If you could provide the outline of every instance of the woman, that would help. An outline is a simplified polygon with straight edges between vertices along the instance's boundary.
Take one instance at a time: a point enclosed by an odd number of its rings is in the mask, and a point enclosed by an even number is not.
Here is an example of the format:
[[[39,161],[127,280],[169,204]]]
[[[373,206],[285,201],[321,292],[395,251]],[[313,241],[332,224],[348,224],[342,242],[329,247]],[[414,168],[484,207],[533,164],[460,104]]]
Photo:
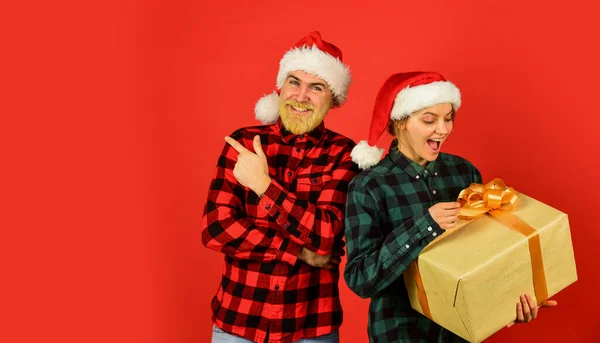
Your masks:
[[[349,184],[345,223],[348,260],[344,274],[346,282],[353,291],[363,298],[371,298],[368,331],[371,342],[451,342],[464,340],[443,328],[411,308],[402,274],[426,245],[447,229],[454,227],[457,219],[459,204],[455,201],[460,191],[474,182],[482,183],[481,175],[477,168],[464,158],[440,152],[442,146],[452,131],[456,112],[460,106],[461,98],[458,88],[438,73],[427,72],[393,74],[385,83],[377,95],[368,142],[362,141],[352,151],[352,159],[364,170]],[[517,305],[517,321],[527,322],[536,317],[538,308],[530,295],[522,295]],[[388,154],[380,161],[383,150],[374,146],[386,129],[396,138],[392,143]],[[545,305],[553,306],[556,302],[548,301]]]

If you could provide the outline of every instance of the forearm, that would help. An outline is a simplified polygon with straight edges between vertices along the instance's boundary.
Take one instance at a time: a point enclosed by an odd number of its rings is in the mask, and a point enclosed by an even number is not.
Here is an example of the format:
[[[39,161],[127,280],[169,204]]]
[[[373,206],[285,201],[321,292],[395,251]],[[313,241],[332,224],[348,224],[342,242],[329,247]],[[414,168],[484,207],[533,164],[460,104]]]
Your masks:
[[[275,221],[280,229],[293,240],[311,250],[324,255],[332,252],[336,241],[342,238],[344,209],[347,198],[347,191],[349,183],[356,174],[356,166],[349,160],[338,166],[319,189],[315,195],[314,200],[309,201],[306,197],[300,198],[295,194],[289,191],[276,181],[272,181],[259,202],[259,215],[263,215]]]
[[[332,251],[336,235],[341,237],[342,223],[342,214],[339,206],[344,206],[341,203],[336,206],[329,202],[318,205],[311,203],[306,200],[298,199],[295,194],[288,191],[275,181],[272,182],[259,202],[259,216],[263,215],[276,222],[280,230],[290,237],[295,242],[321,254],[326,254]]]
[[[376,296],[398,280],[406,270],[411,262],[416,259],[423,248],[436,236],[443,231],[435,223],[429,214],[416,216],[399,227],[393,229],[389,234],[375,238],[363,228],[361,242],[356,242],[352,234],[346,235],[348,254],[348,262],[345,269],[344,277],[350,289],[363,298]],[[348,225],[352,225],[352,219]]]
[[[203,217],[202,224],[203,229],[202,234],[203,244],[209,248],[229,255],[235,258],[253,260],[264,262],[277,261],[282,261],[292,265],[296,264],[297,257],[300,251],[301,246],[287,238],[277,234],[269,228],[252,224],[245,218],[231,218],[216,220],[209,220],[213,216],[209,213]],[[217,217],[225,217],[217,215]]]

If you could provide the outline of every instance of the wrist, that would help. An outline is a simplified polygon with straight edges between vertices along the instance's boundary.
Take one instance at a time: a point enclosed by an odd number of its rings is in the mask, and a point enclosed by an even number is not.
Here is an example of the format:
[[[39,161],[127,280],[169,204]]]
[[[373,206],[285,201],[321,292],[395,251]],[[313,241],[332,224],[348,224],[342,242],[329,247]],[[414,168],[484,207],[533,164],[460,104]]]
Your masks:
[[[260,198],[265,193],[269,186],[271,182],[271,178],[267,176],[267,178],[263,179],[264,180],[260,182],[259,185],[254,188],[253,190]]]
[[[298,254],[297,259],[303,261],[305,261],[305,257],[304,259],[305,253],[305,248],[303,247],[302,246]]]

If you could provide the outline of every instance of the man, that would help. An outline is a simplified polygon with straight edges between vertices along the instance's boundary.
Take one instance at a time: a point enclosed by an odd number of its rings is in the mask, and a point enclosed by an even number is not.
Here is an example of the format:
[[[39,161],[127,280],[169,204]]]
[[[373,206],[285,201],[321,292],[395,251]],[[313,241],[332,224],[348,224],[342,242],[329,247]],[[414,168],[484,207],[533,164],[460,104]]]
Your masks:
[[[220,286],[212,302],[214,327],[213,342],[339,342],[338,329],[342,321],[342,310],[338,293],[339,265],[343,250],[343,218],[348,184],[358,172],[358,167],[351,161],[350,153],[354,145],[353,141],[324,127],[323,119],[331,107],[340,106],[345,101],[350,79],[349,68],[342,63],[341,51],[335,46],[323,40],[318,32],[311,32],[283,56],[277,78],[277,91],[261,99],[255,107],[256,118],[269,125],[241,128],[225,139],[227,143],[219,159],[215,177],[211,184],[202,222],[204,245],[225,254],[225,266]]]

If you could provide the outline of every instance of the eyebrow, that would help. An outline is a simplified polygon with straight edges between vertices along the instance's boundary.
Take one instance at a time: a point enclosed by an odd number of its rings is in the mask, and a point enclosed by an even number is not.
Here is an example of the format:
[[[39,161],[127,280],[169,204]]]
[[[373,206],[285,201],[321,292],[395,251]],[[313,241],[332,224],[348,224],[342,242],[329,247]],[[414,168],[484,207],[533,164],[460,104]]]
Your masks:
[[[431,112],[427,111],[429,112],[425,112],[421,114],[423,115],[427,115],[428,114],[433,115],[437,117],[438,117],[438,114]],[[443,115],[444,117],[452,114],[455,112],[453,108],[451,111],[444,115]]]
[[[326,84],[318,82],[308,84],[311,86],[315,86],[316,85],[321,86],[326,89],[328,89]],[[303,82],[301,79],[293,75],[289,75],[288,78],[288,79],[291,78],[295,79],[296,81]]]

